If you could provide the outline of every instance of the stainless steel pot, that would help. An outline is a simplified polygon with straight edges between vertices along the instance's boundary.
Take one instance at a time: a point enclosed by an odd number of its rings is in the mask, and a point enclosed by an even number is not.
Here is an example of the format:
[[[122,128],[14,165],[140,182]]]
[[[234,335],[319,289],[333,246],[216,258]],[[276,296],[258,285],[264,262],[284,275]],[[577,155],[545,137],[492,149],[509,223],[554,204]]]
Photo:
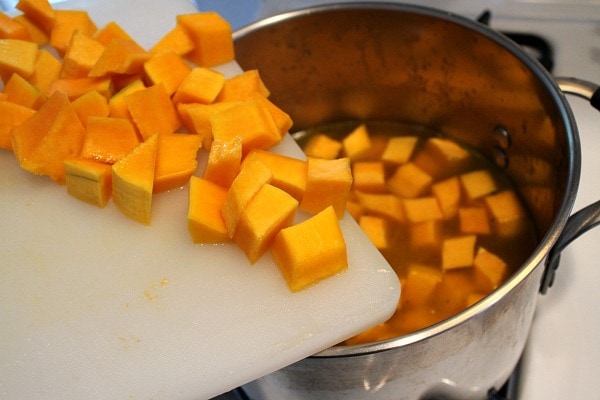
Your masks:
[[[509,377],[522,353],[531,324],[539,291],[544,292],[551,282],[561,251],[571,240],[600,222],[600,201],[570,217],[580,177],[580,145],[576,125],[563,91],[568,91],[587,98],[600,109],[600,92],[597,86],[572,79],[556,80],[535,60],[507,37],[477,22],[433,9],[397,4],[373,3],[344,3],[301,10],[269,18],[242,29],[234,34],[237,61],[245,69],[257,68],[272,93],[272,100],[292,115],[296,131],[323,123],[352,119],[394,120],[423,125],[470,144],[501,166],[514,181],[536,222],[540,239],[536,249],[508,281],[477,304],[447,320],[412,334],[385,341],[355,346],[336,346],[266,376],[244,387],[251,397],[258,399],[346,399],[350,398],[389,399],[423,399],[427,398],[484,399],[490,388],[499,388]]]

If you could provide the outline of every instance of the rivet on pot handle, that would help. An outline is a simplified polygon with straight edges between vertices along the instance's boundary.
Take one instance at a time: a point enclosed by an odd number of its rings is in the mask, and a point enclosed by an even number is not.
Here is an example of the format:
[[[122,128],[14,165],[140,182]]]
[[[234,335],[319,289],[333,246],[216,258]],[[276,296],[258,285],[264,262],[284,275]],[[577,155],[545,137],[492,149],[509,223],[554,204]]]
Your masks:
[[[597,201],[570,216],[558,240],[550,251],[546,260],[545,270],[541,285],[540,292],[545,294],[554,281],[555,272],[559,265],[561,252],[574,240],[600,223],[600,201]],[[596,84],[583,80],[575,78],[557,78],[556,80],[563,92],[581,97],[587,99],[594,108],[600,110],[600,86]]]

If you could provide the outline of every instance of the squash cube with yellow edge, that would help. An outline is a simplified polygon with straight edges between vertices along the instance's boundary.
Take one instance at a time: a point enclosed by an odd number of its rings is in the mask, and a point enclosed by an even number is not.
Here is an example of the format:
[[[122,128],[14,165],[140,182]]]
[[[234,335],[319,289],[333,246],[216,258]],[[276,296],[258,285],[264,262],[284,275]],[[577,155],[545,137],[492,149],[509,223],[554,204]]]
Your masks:
[[[221,212],[222,207],[227,193],[226,189],[204,179],[194,176],[190,177],[189,196],[189,201],[187,218],[188,230],[194,243],[222,243],[230,240],[225,225]]]
[[[339,220],[343,217],[353,180],[351,170],[349,158],[341,158],[332,160],[313,158],[307,158],[307,180],[305,192],[299,207],[305,211],[313,214],[321,211],[331,205],[335,211]]]
[[[88,73],[96,63],[105,50],[105,46],[81,31],[77,30],[72,35],[69,45],[63,58],[62,68],[60,74],[60,78],[80,78],[87,77]]]
[[[397,136],[389,139],[380,160],[387,164],[396,165],[407,163],[410,159],[413,153],[419,137],[409,136]]]
[[[137,146],[126,156],[122,158],[116,163],[112,167],[113,201],[125,215],[137,221],[149,225],[151,220],[151,212],[155,165],[158,147],[158,134],[155,134]]]
[[[6,83],[13,73],[16,73],[27,79],[34,72],[38,49],[38,45],[33,42],[17,39],[0,39],[0,77]]]
[[[352,164],[353,184],[353,190],[357,190],[367,192],[376,193],[384,192],[386,188],[384,163],[378,161],[357,161]]]
[[[271,248],[275,260],[291,291],[296,292],[305,288],[317,282],[347,269],[348,264],[346,243],[338,222],[336,213],[331,205],[320,212],[302,222],[283,229],[277,234]]]
[[[399,166],[387,182],[387,187],[390,192],[402,198],[415,198],[426,194],[429,190],[433,182],[433,178],[427,173],[412,162],[408,162]]]
[[[269,97],[270,93],[263,81],[258,70],[256,69],[250,69],[226,79],[221,90],[215,100],[217,102],[235,101],[246,100],[252,97],[255,93],[259,93],[265,97]]]
[[[196,67],[189,72],[183,79],[173,95],[173,103],[196,103],[209,104],[213,102],[221,90],[225,80],[225,76],[220,72],[204,67]]]
[[[191,39],[194,44],[194,48],[186,54],[187,58],[198,66],[211,67],[232,61],[234,58],[234,50],[231,27],[227,20],[215,12],[209,11],[204,12],[176,15],[177,24],[183,27]]]
[[[432,185],[431,190],[432,194],[436,197],[444,220],[448,220],[457,215],[461,198],[461,186],[458,177],[454,176],[444,180],[436,182]]]
[[[240,170],[242,159],[242,140],[241,136],[237,136],[229,141],[216,140],[212,142],[203,176],[203,178],[216,184],[224,188],[229,188]]]
[[[371,215],[362,215],[359,220],[359,225],[363,231],[377,249],[382,250],[388,249],[390,247],[389,238],[389,232],[390,228],[388,219]]]
[[[215,140],[229,141],[236,136],[242,136],[242,150],[243,156],[247,155],[250,150],[255,148],[264,149],[268,149],[280,142],[282,138],[269,112],[258,104],[255,99],[248,99],[214,114],[209,117],[212,130],[212,135]]]
[[[442,270],[448,270],[458,268],[472,267],[475,251],[475,247],[477,239],[477,235],[464,235],[464,236],[449,238],[444,240],[442,246]]]
[[[468,163],[470,159],[470,153],[454,141],[449,139],[435,137],[427,138],[424,147],[414,155],[412,159],[415,164],[420,168],[437,180],[447,178],[460,172]]]
[[[5,96],[5,100],[14,103],[37,110],[46,102],[46,96],[42,93],[29,82],[18,74],[13,74],[5,85],[2,92]]]
[[[246,157],[243,163],[249,162],[254,157],[258,157],[265,165],[271,169],[273,176],[270,183],[292,195],[296,200],[301,201],[305,192],[307,181],[307,161],[301,160],[291,157],[260,149],[253,149]]]
[[[343,146],[341,142],[325,134],[319,133],[320,134],[311,135],[303,149],[304,153],[309,157],[317,158],[332,159],[338,158]]]
[[[154,179],[153,193],[159,193],[184,186],[196,170],[198,165],[197,158],[197,154],[199,147],[200,139],[197,135],[181,133],[167,134],[159,135],[156,161]]]
[[[229,188],[228,192],[221,211],[225,222],[229,237],[233,238],[235,232],[239,221],[243,212],[253,198],[263,186],[271,181],[273,175],[271,170],[258,158],[254,158],[251,162],[245,163]]]
[[[65,177],[64,160],[79,157],[84,141],[85,129],[81,123],[72,105],[64,93],[57,92],[30,118],[11,130],[12,149],[21,167],[35,174],[42,175],[47,175],[55,181],[61,184],[65,184]]]
[[[267,183],[262,186],[243,211],[238,222],[233,238],[234,242],[243,250],[252,265],[259,260],[271,245],[275,237],[281,229],[289,226],[293,223],[298,205],[298,201],[286,192]]]
[[[370,135],[365,124],[361,124],[350,132],[348,135],[343,138],[342,143],[344,155],[353,161],[359,160],[369,153],[371,149],[372,143]]]
[[[13,103],[9,101],[0,101],[0,147],[8,150],[12,150],[11,136],[10,133],[12,128],[19,125],[33,116],[36,112],[36,110]]]
[[[487,196],[483,199],[491,216],[493,228],[495,232],[502,236],[512,236],[517,234],[527,228],[528,224],[528,220],[526,212],[514,191],[510,190],[505,190],[498,193]]]
[[[46,49],[43,48],[38,51],[34,69],[31,75],[26,79],[42,93],[47,93],[50,84],[58,78],[62,67],[62,61],[57,58]]]
[[[507,263],[495,254],[480,246],[473,261],[473,266],[479,289],[485,292],[489,292],[497,288],[502,282],[506,275],[508,268]]]
[[[169,96],[173,95],[177,90],[188,74],[192,71],[192,67],[179,55],[172,52],[162,52],[164,53],[155,54],[145,62],[143,67],[146,79],[152,85],[162,83]]]
[[[461,174],[459,178],[462,185],[463,189],[466,194],[468,199],[472,200],[480,198],[496,191],[497,187],[494,179],[488,170],[477,170],[462,174]]]
[[[140,143],[136,132],[131,122],[127,119],[107,117],[90,117],[87,124],[85,137],[83,146],[80,157],[112,165],[130,153]]]
[[[67,193],[85,202],[101,207],[105,207],[109,200],[112,192],[112,169],[111,165],[81,158],[77,158],[64,161],[66,176]]]

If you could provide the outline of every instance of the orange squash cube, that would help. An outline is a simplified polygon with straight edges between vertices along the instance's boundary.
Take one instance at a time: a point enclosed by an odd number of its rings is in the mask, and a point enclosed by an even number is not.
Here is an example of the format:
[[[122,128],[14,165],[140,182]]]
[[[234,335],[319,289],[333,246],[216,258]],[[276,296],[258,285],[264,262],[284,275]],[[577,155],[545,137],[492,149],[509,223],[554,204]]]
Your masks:
[[[285,112],[273,103],[266,97],[261,93],[255,92],[251,97],[262,107],[268,111],[277,127],[280,134],[282,136],[289,132],[289,131],[293,125],[293,122],[289,114]]]
[[[461,198],[461,187],[459,179],[455,176],[438,182],[434,183],[431,188],[432,193],[437,199],[444,220],[448,220],[457,215]]]
[[[208,151],[213,140],[212,127],[210,121],[210,116],[239,104],[238,102],[226,102],[224,103],[214,103],[210,104],[192,103],[181,103],[177,104],[177,111],[183,125],[187,130],[188,132],[196,134],[202,138],[203,148]]]
[[[346,209],[350,215],[355,221],[359,221],[360,217],[364,215],[365,211],[361,205],[356,201],[352,200],[348,200],[346,205]]]
[[[343,146],[340,141],[336,140],[325,134],[316,134],[311,136],[308,142],[303,148],[304,152],[308,157],[330,159],[338,158]]]
[[[475,251],[475,247],[477,239],[477,235],[466,235],[458,237],[445,239],[442,245],[442,269],[447,270],[459,268],[472,267]]]
[[[105,207],[109,200],[112,192],[112,169],[111,165],[80,158],[64,160],[66,179],[67,193],[83,201],[99,207]]]
[[[463,174],[459,177],[463,190],[467,197],[472,200],[480,198],[496,191],[497,187],[493,178],[488,170],[476,170]]]
[[[304,221],[281,230],[277,235],[272,246],[272,252],[275,260],[291,291],[296,292],[305,288],[321,280],[346,270],[348,266],[347,252],[345,240],[337,220],[337,215],[333,207],[329,206],[320,212]]]
[[[46,97],[36,88],[30,83],[18,74],[13,74],[5,85],[3,92],[6,95],[5,100],[30,108],[37,110],[45,103]]]
[[[488,213],[485,207],[471,206],[469,207],[461,207],[458,212],[460,232],[467,234],[481,234],[485,235],[491,233],[491,226]]]
[[[150,85],[154,85],[162,83],[169,96],[173,95],[178,89],[180,85],[193,68],[179,55],[173,52],[164,52],[154,55],[144,63],[143,69],[146,77]]]
[[[215,140],[229,141],[236,136],[242,136],[242,148],[243,156],[247,155],[250,150],[255,149],[268,149],[281,141],[281,136],[269,112],[263,108],[253,99],[248,99],[212,115],[209,118],[212,129],[212,135]]]
[[[419,137],[409,136],[399,136],[390,138],[387,143],[380,160],[387,164],[396,165],[407,163],[411,158],[417,143]]]
[[[194,49],[194,43],[184,27],[178,24],[177,24],[168,32],[155,44],[150,48],[150,52],[157,54],[168,51],[174,52],[176,54],[183,56]]]
[[[372,142],[368,131],[366,125],[362,124],[357,127],[345,137],[343,138],[342,143],[344,155],[353,161],[359,160],[369,153],[372,145]]]
[[[65,78],[63,79],[57,79],[50,84],[46,93],[47,96],[51,96],[56,92],[61,92],[67,95],[70,100],[74,100],[91,91],[97,91],[108,99],[112,96],[114,89],[110,78]]]
[[[55,22],[56,18],[56,13],[52,6],[48,0],[19,0],[15,6],[15,8],[21,11],[37,25],[46,32],[49,33]]]
[[[413,156],[413,161],[417,166],[437,180],[446,178],[456,174],[467,165],[470,159],[470,155],[468,151],[450,139],[433,137],[428,139],[422,149]]]
[[[158,134],[155,134],[137,146],[126,156],[122,158],[112,166],[112,185],[113,201],[124,215],[146,225],[150,225],[155,164],[158,146]]]
[[[83,125],[87,126],[88,117],[108,117],[109,113],[109,108],[107,98],[95,90],[93,90],[74,100],[72,103]]]
[[[229,188],[222,210],[222,214],[225,222],[229,237],[232,238],[236,230],[239,221],[243,212],[260,188],[271,181],[273,175],[270,169],[261,161],[257,158],[253,158],[252,162],[245,163]]]
[[[503,260],[495,254],[480,246],[473,261],[473,266],[476,276],[476,280],[480,290],[484,292],[489,292],[497,288],[503,281],[508,271],[508,267],[505,261]]]
[[[46,46],[49,42],[49,34],[39,26],[30,18],[24,14],[13,16],[13,20],[21,25],[27,31],[29,38],[24,40],[29,40],[36,43],[40,46]]]
[[[171,101],[170,97],[163,84],[159,83],[150,87],[127,94],[123,99],[126,105],[130,115],[136,126],[141,136],[144,140],[155,134],[170,134],[174,132],[179,128],[181,124],[175,107]]]
[[[85,35],[91,36],[97,31],[97,27],[92,20],[87,12],[82,10],[54,10],[55,19],[50,32],[50,44],[57,52],[60,56],[64,56],[69,46],[72,37],[75,32],[78,31]]]
[[[406,198],[403,202],[406,214],[407,220],[413,223],[417,223],[425,221],[442,219],[442,213],[440,209],[436,198],[431,196],[425,196],[427,197],[415,198]]]
[[[6,83],[14,72],[27,79],[34,71],[38,49],[38,45],[33,42],[17,39],[0,39],[0,77]]]
[[[212,182],[224,188],[229,188],[240,170],[242,159],[242,140],[241,136],[236,136],[233,140],[226,142],[219,140],[213,141],[210,149],[208,158],[203,177],[207,180]]]
[[[57,92],[30,118],[11,130],[11,138],[13,151],[22,168],[38,175],[47,175],[57,183],[64,184],[65,180],[64,160],[78,157],[83,145],[85,130],[71,104],[65,94]]]
[[[343,158],[332,160],[313,158],[307,158],[307,181],[304,195],[300,204],[301,209],[310,213],[317,213],[331,205],[335,211],[339,220],[343,217],[353,180],[351,170],[349,158]]]
[[[117,118],[131,118],[127,106],[127,104],[124,99],[129,94],[142,90],[146,88],[144,84],[141,79],[136,79],[121,89],[116,93],[110,97],[108,104],[109,110],[109,116]]]
[[[268,97],[270,93],[263,81],[258,70],[254,69],[251,69],[229,78],[224,81],[223,86],[215,101],[218,102],[235,101],[246,100],[252,97],[256,93],[262,94],[264,97]]]
[[[47,93],[49,87],[51,83],[58,79],[62,66],[62,62],[53,55],[47,49],[39,49],[33,72],[27,79],[28,81],[42,93]]]
[[[234,50],[231,27],[227,20],[215,12],[210,11],[188,14],[183,14],[176,17],[177,24],[183,27],[191,39],[194,44],[194,48],[186,54],[187,58],[198,66],[211,67],[232,61],[234,58]]]
[[[226,77],[221,73],[205,67],[198,67],[191,70],[184,78],[174,94],[173,99],[173,103],[198,103],[209,104],[213,102],[223,86]]]
[[[197,154],[199,147],[200,139],[197,135],[176,133],[159,135],[154,177],[153,193],[159,193],[184,186],[196,170],[198,165],[197,160]]]
[[[221,212],[221,209],[225,200],[227,190],[207,180],[192,175],[190,179],[188,212],[187,217],[188,230],[194,243],[221,243],[230,241]]]
[[[286,192],[267,183],[263,185],[260,189],[247,205],[241,215],[234,234],[233,239],[238,246],[243,250],[251,264],[257,262],[272,244],[275,237],[280,230],[291,225],[294,221],[296,211],[298,207],[298,202]]]
[[[244,163],[249,161],[254,157],[258,157],[265,165],[271,169],[273,176],[270,183],[292,195],[296,200],[301,201],[305,192],[307,181],[307,162],[305,161],[260,149],[254,149],[245,158]]]
[[[107,46],[113,39],[120,38],[118,39],[133,40],[133,39],[119,24],[114,21],[111,21],[99,29],[93,34],[93,38],[104,46]]]
[[[388,249],[390,247],[389,238],[389,221],[384,218],[372,215],[362,215],[359,220],[359,226],[377,249],[382,250]]]
[[[527,228],[528,224],[527,214],[514,191],[510,190],[503,190],[501,192],[487,196],[483,199],[491,216],[493,228],[495,232],[502,236],[513,236]]]
[[[437,287],[442,282],[443,273],[440,269],[428,265],[418,264],[410,264],[407,269],[407,274],[406,279],[402,287],[401,299],[400,300],[402,308],[409,307],[423,306],[429,303]]]
[[[63,59],[62,67],[59,78],[85,78],[102,54],[106,46],[78,30],[73,33]]]
[[[387,182],[387,187],[390,192],[402,198],[415,198],[423,195],[427,193],[431,187],[433,180],[431,176],[412,162],[408,162],[399,166]]]
[[[117,74],[136,74],[142,72],[144,63],[151,58],[152,54],[148,52],[133,40],[119,38],[115,38],[106,46],[101,56],[88,73],[88,77],[102,77]]]
[[[135,129],[129,120],[119,118],[90,116],[88,120],[83,147],[81,151],[81,157],[87,159],[108,164],[114,164],[126,156],[135,148],[139,145],[139,141]]]
[[[409,228],[410,242],[411,246],[418,249],[427,248],[437,252],[438,254],[441,243],[442,235],[442,226],[440,219],[428,220],[421,222],[410,224]]]
[[[374,193],[380,192],[384,192],[386,188],[385,170],[383,162],[377,161],[357,161],[352,164],[353,184],[353,189],[355,190]]]
[[[0,39],[7,39],[5,38],[33,41],[27,29],[13,18],[4,13],[0,13]]]
[[[0,101],[0,147],[8,150],[12,150],[11,135],[10,135],[12,128],[19,125],[30,118],[35,114],[36,110],[8,101]]]
[[[392,194],[385,193],[379,194],[367,193],[356,191],[354,193],[358,202],[362,208],[363,211],[368,213],[385,217],[397,222],[401,223],[405,222],[406,218],[404,208],[404,203],[402,199]]]

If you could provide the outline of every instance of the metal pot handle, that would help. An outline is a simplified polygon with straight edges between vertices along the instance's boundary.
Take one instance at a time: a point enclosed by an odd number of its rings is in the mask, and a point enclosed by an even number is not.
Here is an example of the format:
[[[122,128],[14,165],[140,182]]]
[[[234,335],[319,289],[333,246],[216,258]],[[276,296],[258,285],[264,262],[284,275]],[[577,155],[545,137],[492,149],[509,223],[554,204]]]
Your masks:
[[[561,252],[574,240],[600,223],[600,200],[585,207],[569,217],[562,232],[547,256],[544,274],[541,285],[540,292],[544,295],[554,282],[555,272],[559,265]],[[555,78],[563,92],[581,97],[588,100],[593,107],[600,110],[600,86],[596,84],[583,80],[575,78]]]

